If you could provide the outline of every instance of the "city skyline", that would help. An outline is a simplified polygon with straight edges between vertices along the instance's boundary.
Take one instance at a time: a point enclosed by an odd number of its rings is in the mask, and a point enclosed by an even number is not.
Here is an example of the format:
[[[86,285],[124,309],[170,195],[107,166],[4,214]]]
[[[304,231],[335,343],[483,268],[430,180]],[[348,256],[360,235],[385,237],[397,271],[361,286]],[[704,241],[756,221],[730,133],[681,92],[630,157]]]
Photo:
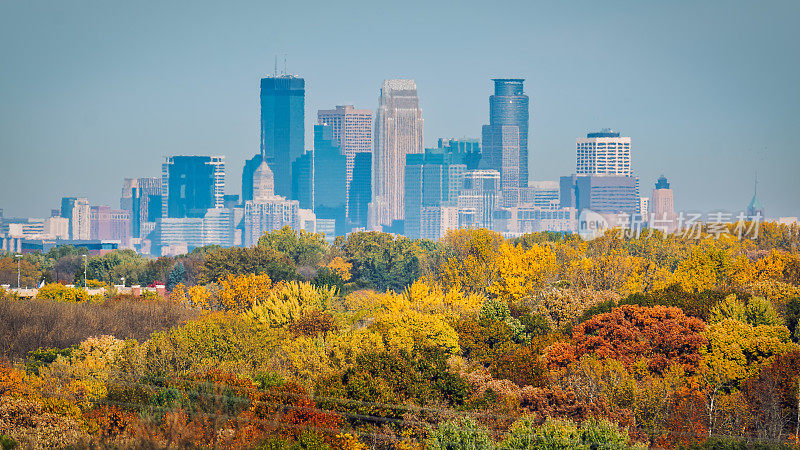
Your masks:
[[[452,13],[451,20],[465,24],[485,24],[489,32],[518,26],[509,38],[496,33],[435,39],[429,24],[446,12],[433,4],[430,16],[416,18],[415,25],[426,31],[405,41],[353,42],[352,52],[324,55],[309,45],[334,26],[321,20],[331,8],[305,12],[311,23],[323,24],[306,37],[294,35],[267,16],[269,34],[254,26],[251,18],[263,10],[253,3],[219,15],[227,20],[220,26],[237,29],[229,41],[179,39],[182,25],[169,23],[181,8],[165,6],[162,17],[153,19],[153,36],[146,36],[129,25],[146,17],[149,9],[132,7],[128,18],[112,14],[111,8],[93,8],[88,22],[86,8],[51,3],[0,5],[4,56],[9,68],[0,75],[0,91],[7,101],[0,105],[0,144],[5,162],[0,188],[0,205],[8,216],[46,217],[62,196],[88,197],[93,205],[116,206],[120,179],[157,176],[163,156],[185,154],[227,156],[227,194],[239,194],[239,168],[258,151],[257,80],[272,72],[273,58],[288,53],[288,71],[306,78],[305,149],[312,147],[310,135],[317,111],[345,104],[375,111],[377,89],[382,78],[415,78],[426,120],[425,147],[434,147],[438,137],[480,138],[480,126],[489,123],[485,105],[493,77],[524,77],[531,105],[530,158],[531,182],[573,172],[575,138],[608,126],[631,137],[637,150],[632,163],[643,186],[650,186],[662,172],[674,185],[677,210],[743,210],[751,196],[755,170],[762,174],[758,193],[769,216],[793,216],[800,208],[794,195],[800,184],[791,169],[800,165],[800,157],[791,134],[800,121],[800,92],[793,78],[799,62],[784,55],[797,53],[797,31],[791,26],[799,11],[796,2],[776,2],[766,9],[738,2],[726,3],[725,20],[706,21],[720,8],[686,3],[647,8],[631,3],[549,7],[521,4],[519,17],[493,18],[480,3]],[[412,13],[395,6],[384,14],[371,6],[356,18],[368,31],[377,27],[369,19],[397,12],[395,28]],[[582,25],[603,19],[620,21],[624,27],[599,34],[581,31]],[[513,38],[527,46],[525,59],[501,48]],[[359,69],[342,75],[322,68],[334,61]],[[196,14],[201,25],[210,23],[212,6],[200,5]],[[433,47],[413,55],[403,51],[425,40]],[[480,65],[467,64],[469,55],[485,54]],[[648,30],[649,36],[637,42],[628,38]],[[457,61],[465,62],[458,71],[443,71]],[[298,7],[281,5],[286,14]],[[20,25],[42,22],[26,30]],[[679,31],[665,24],[681,23]]]

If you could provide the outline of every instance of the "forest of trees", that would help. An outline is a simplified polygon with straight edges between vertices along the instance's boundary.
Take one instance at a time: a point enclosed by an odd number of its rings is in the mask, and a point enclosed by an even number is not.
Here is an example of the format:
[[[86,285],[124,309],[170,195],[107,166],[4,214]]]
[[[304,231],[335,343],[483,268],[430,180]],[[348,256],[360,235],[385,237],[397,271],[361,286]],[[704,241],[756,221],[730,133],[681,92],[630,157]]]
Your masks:
[[[516,449],[693,448],[724,449],[797,448],[800,425],[800,228],[764,223],[754,239],[702,234],[698,240],[658,234],[623,239],[614,232],[591,241],[556,233],[537,233],[510,240],[486,229],[450,231],[441,241],[412,240],[380,232],[357,232],[328,245],[321,235],[286,228],[265,234],[253,248],[203,247],[183,256],[149,259],[125,250],[86,258],[88,285],[107,287],[105,295],[90,296],[83,290],[84,262],[82,250],[64,246],[44,254],[26,254],[19,263],[22,286],[46,283],[35,300],[20,299],[11,291],[0,291],[0,448],[9,448]],[[123,278],[129,284],[166,284],[168,297],[121,295],[112,287]],[[17,285],[17,263],[13,254],[0,254],[0,284]]]

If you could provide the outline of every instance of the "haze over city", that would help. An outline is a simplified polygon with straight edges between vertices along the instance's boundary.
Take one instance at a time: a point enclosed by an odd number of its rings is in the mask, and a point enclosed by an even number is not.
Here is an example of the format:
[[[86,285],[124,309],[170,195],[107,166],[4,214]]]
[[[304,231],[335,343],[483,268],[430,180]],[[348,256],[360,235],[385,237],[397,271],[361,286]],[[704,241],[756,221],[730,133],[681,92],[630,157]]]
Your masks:
[[[549,4],[521,2],[498,4],[489,2],[295,3],[238,2],[232,6],[210,3],[3,2],[0,6],[0,99],[0,150],[3,160],[0,182],[0,205],[9,216],[47,217],[63,196],[89,197],[91,204],[118,205],[122,177],[158,176],[165,155],[226,155],[226,193],[239,194],[242,163],[259,151],[259,79],[272,73],[275,66],[306,79],[305,148],[312,148],[316,111],[345,103],[375,111],[383,79],[408,78],[416,80],[424,124],[424,147],[435,147],[438,137],[481,138],[481,125],[488,123],[488,96],[493,92],[491,77],[523,78],[530,101],[529,171],[531,180],[551,180],[575,172],[575,140],[607,126],[631,138],[632,167],[646,196],[661,173],[673,184],[676,210],[743,210],[752,196],[755,171],[759,177],[759,194],[769,217],[797,216],[800,157],[795,134],[800,124],[800,96],[797,21],[800,11],[798,2],[674,2],[659,4],[624,2]]]

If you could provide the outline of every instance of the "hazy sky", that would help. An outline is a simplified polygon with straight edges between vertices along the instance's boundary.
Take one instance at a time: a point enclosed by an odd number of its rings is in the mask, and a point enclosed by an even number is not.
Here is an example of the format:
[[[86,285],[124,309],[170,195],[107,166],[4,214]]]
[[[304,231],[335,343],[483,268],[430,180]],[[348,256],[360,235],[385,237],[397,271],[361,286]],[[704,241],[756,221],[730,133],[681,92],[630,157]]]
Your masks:
[[[408,77],[416,79],[423,109],[425,146],[434,146],[438,137],[480,137],[480,127],[487,122],[491,77],[522,77],[531,100],[530,172],[533,180],[552,180],[575,171],[575,139],[590,131],[609,126],[632,138],[633,167],[647,196],[660,173],[671,181],[678,210],[743,210],[752,195],[754,172],[759,172],[759,193],[769,216],[800,216],[800,1],[572,1],[568,2],[494,1],[251,1],[71,1],[0,0],[0,206],[8,216],[46,217],[63,196],[88,196],[91,203],[117,207],[123,177],[159,176],[163,156],[177,154],[224,154],[227,158],[227,193],[240,194],[242,162],[259,151],[259,78],[273,71],[274,55],[288,54],[288,71],[305,77],[307,149],[317,110],[348,103],[375,110],[382,79]]]

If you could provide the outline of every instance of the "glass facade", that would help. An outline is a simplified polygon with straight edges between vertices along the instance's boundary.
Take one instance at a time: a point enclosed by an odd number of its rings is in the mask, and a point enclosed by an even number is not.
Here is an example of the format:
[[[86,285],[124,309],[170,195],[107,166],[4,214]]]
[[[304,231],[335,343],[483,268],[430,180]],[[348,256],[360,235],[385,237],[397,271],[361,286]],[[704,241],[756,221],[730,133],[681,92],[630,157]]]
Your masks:
[[[523,93],[523,85],[524,79],[494,79],[495,87],[494,95],[490,96],[490,116],[489,125],[483,126],[483,167],[500,171],[503,187],[528,187],[528,139],[529,117],[529,97]],[[504,173],[504,166],[507,170],[513,165],[517,169],[510,173]],[[512,139],[509,134],[513,132],[518,136]]]
[[[353,176],[348,193],[349,197],[349,225],[353,228],[364,228],[367,226],[368,212],[368,207],[372,194],[371,188],[372,156],[371,152],[357,153],[354,158]]]
[[[261,153],[264,160],[268,162],[275,176],[275,193],[280,196],[291,197],[292,193],[292,163],[304,153],[304,102],[305,98],[304,79],[288,75],[273,77],[261,78]]]
[[[162,218],[202,218],[210,208],[222,208],[224,204],[224,156],[172,156],[162,166]]]
[[[336,235],[343,235],[347,232],[345,220],[346,214],[347,181],[347,156],[342,153],[338,141],[334,139],[334,130],[332,126],[326,125],[315,125],[314,130],[314,208],[319,229],[320,219],[330,219],[335,221],[334,229],[325,234],[329,239]]]

